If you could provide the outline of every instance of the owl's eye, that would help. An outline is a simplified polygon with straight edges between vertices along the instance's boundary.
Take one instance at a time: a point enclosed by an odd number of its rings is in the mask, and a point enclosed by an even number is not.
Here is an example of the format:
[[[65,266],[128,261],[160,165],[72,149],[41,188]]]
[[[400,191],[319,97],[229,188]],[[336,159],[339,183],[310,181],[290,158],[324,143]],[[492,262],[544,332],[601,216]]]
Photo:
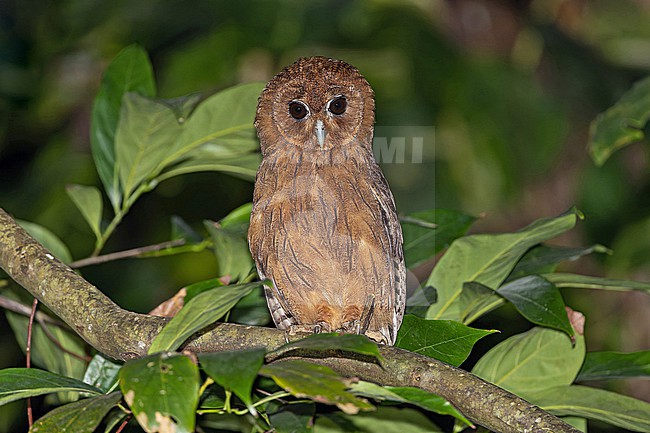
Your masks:
[[[347,102],[345,98],[343,97],[339,97],[332,99],[328,104],[328,109],[332,114],[339,115],[343,114],[346,110],[347,106]]]
[[[302,119],[307,115],[308,111],[307,107],[302,103],[296,101],[292,101],[289,105],[289,112],[292,117],[297,120]]]

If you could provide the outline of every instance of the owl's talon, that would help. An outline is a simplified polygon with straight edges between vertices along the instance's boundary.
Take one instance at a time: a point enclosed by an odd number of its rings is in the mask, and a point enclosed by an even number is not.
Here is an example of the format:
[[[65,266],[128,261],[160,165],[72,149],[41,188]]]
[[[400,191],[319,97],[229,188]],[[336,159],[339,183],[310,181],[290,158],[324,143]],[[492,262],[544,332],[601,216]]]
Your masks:
[[[331,332],[331,327],[329,323],[322,321],[320,321],[314,325],[313,330],[314,334],[321,333],[323,332],[327,333]]]

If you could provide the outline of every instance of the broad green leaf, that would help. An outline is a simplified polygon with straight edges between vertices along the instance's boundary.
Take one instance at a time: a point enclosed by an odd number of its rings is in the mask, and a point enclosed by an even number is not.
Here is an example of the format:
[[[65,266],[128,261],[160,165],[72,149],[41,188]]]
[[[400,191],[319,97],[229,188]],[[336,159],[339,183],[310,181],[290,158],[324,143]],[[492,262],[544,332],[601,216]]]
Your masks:
[[[238,301],[249,293],[255,287],[260,286],[259,282],[254,283],[223,286],[201,293],[190,300],[172,319],[154,339],[148,353],[153,353],[165,350],[173,350],[177,348],[191,335],[218,320],[230,310]]]
[[[123,96],[128,92],[135,92],[145,96],[151,97],[155,96],[155,84],[152,67],[146,52],[139,45],[131,45],[120,52],[109,66],[104,75],[98,95],[95,99],[92,112],[91,131],[91,144],[93,157],[99,175],[114,209],[118,208],[122,198],[116,168],[115,137],[119,121]]]
[[[240,300],[230,312],[229,317],[229,321],[234,323],[257,326],[263,326],[271,323],[271,318],[262,286],[258,287]]]
[[[258,97],[264,87],[264,83],[248,83],[226,89],[211,96],[197,106],[189,118],[184,124],[180,139],[172,144],[168,149],[167,157],[157,165],[156,173],[160,173],[167,167],[188,158],[190,152],[205,144],[213,147],[210,151],[216,160],[220,157],[225,159],[248,153],[257,146],[253,134],[253,125]]]
[[[596,118],[591,124],[590,131],[589,151],[592,158],[597,165],[603,165],[615,151],[630,144],[640,141],[644,138],[644,128],[650,119],[650,76],[638,82],[620,98],[618,102]]]
[[[61,239],[48,229],[38,224],[31,222],[20,220],[15,221],[31,236],[44,246],[47,250],[51,252],[53,256],[65,263],[69,263],[72,261],[72,257],[68,248],[64,242]]]
[[[84,399],[58,407],[49,412],[41,418],[37,420],[29,431],[31,433],[58,433],[67,431],[77,433],[93,433],[102,420],[111,409],[116,406],[123,396],[120,392],[116,392],[106,395],[100,395]]]
[[[547,328],[536,327],[528,331],[511,337],[495,346],[480,359],[472,370],[473,373],[490,382],[525,398],[532,392],[546,389],[551,387],[572,384],[583,362],[585,355],[584,337],[578,335],[574,348],[568,336],[562,332]]]
[[[274,432],[281,433],[309,433],[313,431],[313,419],[315,412],[315,405],[310,403],[301,403],[297,404],[285,405],[280,406],[278,410],[268,415]]]
[[[458,302],[465,307],[461,314],[462,323],[468,325],[485,314],[507,303],[504,298],[500,296],[493,290],[486,286],[476,282],[465,282]]]
[[[427,318],[459,320],[466,306],[460,304],[459,299],[464,282],[475,281],[494,289],[502,283],[525,252],[533,246],[545,240],[553,238],[575,226],[578,213],[573,210],[556,218],[540,219],[518,232],[514,233],[492,235],[484,234],[468,236],[455,240],[434,268],[426,284],[435,287],[438,292],[438,302],[430,307]]]
[[[199,379],[199,370],[189,357],[176,353],[159,353],[128,362],[122,368],[120,374],[120,386],[125,400],[131,409],[141,427],[147,432],[164,431],[183,433],[189,433],[194,431],[195,419],[195,413],[198,403]]]
[[[403,247],[406,265],[410,268],[414,267],[433,257],[449,245],[455,239],[463,235],[477,218],[457,211],[442,209],[435,209],[412,213],[401,219],[404,241]]]
[[[405,315],[402,325],[398,333],[395,346],[421,354],[458,366],[467,358],[474,344],[480,339],[497,331],[476,329],[468,327],[458,322],[443,320],[430,320],[422,319],[412,315]]]
[[[445,399],[441,397],[418,388],[406,387],[394,387],[388,386],[384,387],[370,382],[361,381],[351,386],[351,392],[357,395],[377,400],[411,404],[426,410],[443,415],[449,415],[454,417],[469,426],[473,424]]]
[[[607,352],[588,352],[583,365],[576,380],[581,381],[585,381],[611,379],[618,379],[636,377],[650,377],[650,350],[631,353]]]
[[[316,421],[314,429],[314,433],[347,433],[351,432],[360,433],[374,433],[378,432],[385,433],[442,433],[445,431],[436,425],[426,416],[416,409],[406,408],[386,407],[380,406],[374,412],[366,413],[362,413],[352,416],[342,414],[338,413],[319,416]]]
[[[184,304],[187,305],[191,299],[204,292],[220,287],[225,286],[224,282],[218,278],[213,278],[206,280],[202,281],[191,284],[185,287],[186,291],[186,294],[184,298]]]
[[[578,288],[595,289],[615,291],[627,291],[634,290],[650,292],[650,283],[641,282],[626,280],[622,280],[588,276],[566,273],[553,273],[549,274],[543,274],[542,276],[559,288]]]
[[[83,380],[84,382],[97,387],[105,393],[110,391],[116,387],[118,380],[119,370],[121,369],[121,365],[110,361],[102,356],[98,354],[93,357],[88,366],[84,375]]]
[[[496,292],[512,303],[515,307],[526,319],[535,324],[559,330],[564,332],[573,339],[575,333],[569,321],[565,304],[559,291],[554,285],[547,280],[537,275],[532,275],[518,279],[499,288]]]
[[[171,234],[170,239],[174,240],[181,239],[194,243],[198,243],[203,241],[203,237],[195,230],[181,217],[177,215],[173,215],[171,218]]]
[[[251,393],[253,384],[263,363],[266,352],[264,348],[255,348],[238,351],[229,351],[200,354],[199,360],[203,369],[214,381],[225,389],[232,392],[244,402],[254,415],[256,412],[252,405]]]
[[[181,128],[172,109],[163,103],[140,95],[136,93],[126,93],[124,97],[118,126],[115,138],[116,164],[124,196],[128,198],[142,183],[151,179],[157,175],[157,168],[168,155],[181,133]]]
[[[249,181],[253,181],[261,160],[261,156],[257,151],[257,142],[252,134],[247,144],[232,151],[224,150],[225,145],[208,143],[201,146],[188,152],[177,163],[169,165],[165,169],[157,178],[158,182],[180,175],[185,174],[206,171],[215,171],[224,172]],[[252,143],[256,146],[247,151],[250,143]]]
[[[260,374],[271,378],[281,387],[296,397],[307,397],[317,402],[334,405],[346,413],[353,414],[361,410],[372,410],[373,406],[366,401],[358,398],[345,389],[350,386],[351,380],[340,376],[328,367],[313,364],[303,360],[294,359],[277,361],[271,364],[265,365],[260,369]]]
[[[240,281],[250,274],[254,267],[247,240],[247,234],[250,218],[250,214],[252,205],[248,203],[234,210],[220,221],[216,223],[211,221],[205,221],[204,223],[212,238],[215,255],[217,259],[220,276],[230,275],[234,281]]]
[[[79,210],[97,238],[101,238],[101,225],[103,205],[101,193],[96,187],[92,186],[74,185],[75,184],[66,186],[66,192]]]
[[[639,432],[650,432],[650,403],[612,392],[590,387],[574,385],[565,385],[537,391],[526,396],[529,401],[556,415],[567,415],[578,416],[605,422],[621,428]]]
[[[448,401],[441,397],[418,388],[410,387],[389,387],[386,388],[404,400],[405,403],[410,403],[426,410],[444,415],[450,415],[467,425],[472,427],[472,423],[453,406]]]
[[[354,353],[375,358],[381,360],[382,358],[379,352],[377,344],[373,342],[363,335],[349,334],[324,333],[311,335],[303,339],[286,344],[275,350],[269,353],[274,357],[284,356],[288,354],[292,355],[298,353],[302,356],[317,355],[322,355],[326,353]]]
[[[582,432],[587,433],[588,431],[587,419],[582,417],[564,416],[566,417],[560,417],[562,420],[581,431]]]
[[[226,405],[226,401],[225,390],[221,387],[215,384],[211,384],[203,392],[200,397],[199,409],[198,409],[197,413],[202,415],[202,411],[210,411],[214,414],[214,410],[223,411]]]
[[[40,367],[50,372],[77,379],[81,379],[86,366],[83,358],[85,354],[87,345],[76,333],[54,325],[48,325],[49,336],[44,330],[41,324],[37,322],[33,324],[32,333],[31,355],[32,365]],[[5,314],[20,347],[24,352],[27,339],[28,325],[28,317],[7,310]],[[26,302],[21,297],[7,290],[3,295],[17,301]],[[78,395],[73,394],[58,395],[65,401],[76,399]],[[54,342],[53,338],[57,341],[59,345]],[[66,351],[62,350],[62,346]]]
[[[94,394],[101,394],[100,390],[81,381],[53,373],[43,370],[32,368],[9,368],[0,370],[0,405],[21,399],[50,393],[67,391],[84,392]]]
[[[599,244],[586,248],[576,248],[560,247],[544,245],[538,245],[527,251],[512,271],[506,281],[512,281],[527,275],[549,273],[554,272],[558,264],[564,261],[574,261],[584,256],[594,253],[611,253],[611,251],[605,247]]]
[[[437,291],[431,286],[424,285],[416,288],[407,299],[405,313],[415,315],[419,317],[425,317],[428,310],[429,306],[437,302]]]
[[[185,123],[193,111],[202,100],[202,95],[199,93],[191,93],[193,94],[184,95],[179,97],[167,99],[161,99],[161,101],[168,106],[174,113],[179,123]]]

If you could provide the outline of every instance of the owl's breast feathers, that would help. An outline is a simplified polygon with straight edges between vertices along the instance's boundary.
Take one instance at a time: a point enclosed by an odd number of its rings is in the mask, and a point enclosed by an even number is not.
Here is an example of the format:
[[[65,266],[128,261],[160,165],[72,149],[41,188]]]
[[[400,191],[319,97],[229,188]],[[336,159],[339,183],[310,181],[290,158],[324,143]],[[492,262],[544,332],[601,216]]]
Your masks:
[[[274,321],[281,330],[293,325],[325,323],[332,331],[346,329],[350,322],[371,313],[363,331],[373,339],[393,345],[403,315],[405,300],[405,271],[402,250],[402,235],[392,195],[382,173],[366,147],[333,148],[327,152],[304,152],[300,150],[276,152],[265,156],[257,175],[249,235],[249,245],[260,276],[272,280],[274,287],[267,288],[267,297]]]

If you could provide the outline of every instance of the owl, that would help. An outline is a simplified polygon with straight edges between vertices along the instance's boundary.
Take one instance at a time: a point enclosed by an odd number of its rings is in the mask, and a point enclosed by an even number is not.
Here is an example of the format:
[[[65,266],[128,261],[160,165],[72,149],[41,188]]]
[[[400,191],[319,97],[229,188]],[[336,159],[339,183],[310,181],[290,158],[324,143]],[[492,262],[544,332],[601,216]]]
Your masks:
[[[338,332],[363,334],[380,343],[393,345],[404,314],[406,278],[402,246],[402,234],[391,190],[373,156],[372,145],[375,103],[373,90],[357,69],[343,61],[321,57],[301,58],[270,80],[260,96],[255,121],[263,158],[256,176],[248,242],[259,276],[272,282],[264,291],[275,326],[289,332]]]

